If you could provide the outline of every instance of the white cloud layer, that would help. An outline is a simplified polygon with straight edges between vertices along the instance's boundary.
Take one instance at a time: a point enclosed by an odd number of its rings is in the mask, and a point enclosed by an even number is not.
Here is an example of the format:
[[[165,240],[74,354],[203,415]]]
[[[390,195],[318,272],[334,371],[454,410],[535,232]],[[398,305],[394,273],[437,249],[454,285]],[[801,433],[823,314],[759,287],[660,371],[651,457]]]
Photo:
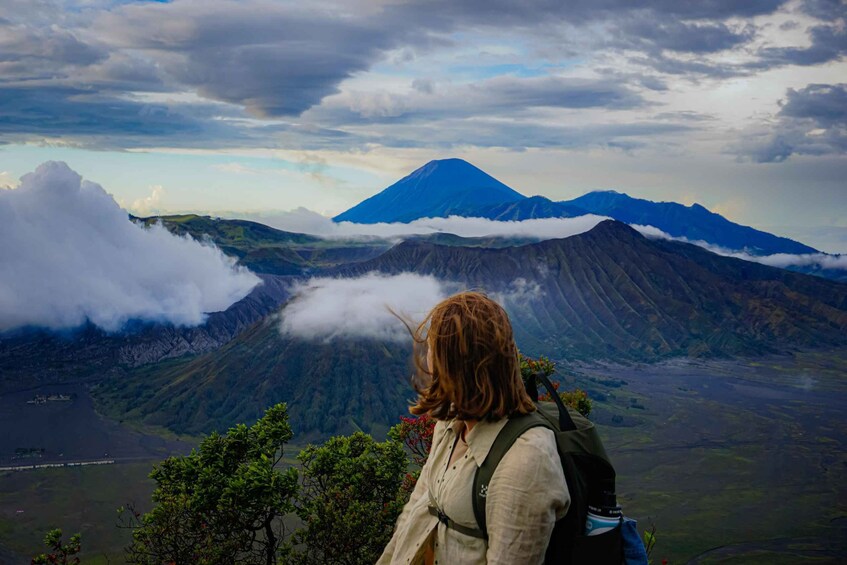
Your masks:
[[[464,237],[529,237],[541,240],[570,237],[588,231],[607,218],[602,216],[588,215],[572,218],[547,218],[518,221],[497,221],[483,218],[451,216],[447,218],[425,218],[406,223],[389,223],[361,224],[349,222],[334,222],[329,218],[303,208],[299,208],[293,211],[250,215],[241,214],[237,217],[252,219],[282,230],[310,234],[330,239],[359,238],[375,238],[400,239],[404,237],[437,233],[449,233]]]
[[[254,274],[237,266],[216,247],[185,237],[174,236],[162,227],[144,228],[129,221],[127,214],[101,186],[84,180],[63,162],[47,162],[23,177],[18,188],[0,192],[0,331],[26,326],[39,326],[55,329],[75,327],[89,320],[107,331],[117,331],[130,319],[170,322],[179,325],[196,325],[204,322],[206,313],[224,310],[248,294],[260,281]]]
[[[519,221],[498,221],[481,218],[471,218],[452,216],[445,218],[426,218],[407,223],[392,223],[360,224],[348,222],[335,223],[330,218],[304,208],[299,208],[294,211],[247,215],[238,213],[234,216],[252,219],[282,230],[310,234],[330,239],[357,238],[372,238],[401,239],[408,236],[438,233],[449,233],[465,237],[525,237],[543,240],[568,237],[589,231],[608,217],[589,215],[572,218],[548,218]],[[694,241],[683,237],[674,237],[655,227],[644,225],[631,225],[646,237],[674,240],[694,244],[717,254],[782,268],[793,266],[816,266],[822,269],[847,269],[847,255],[831,255],[822,253],[793,255],[789,254],[777,254],[766,256],[756,256],[743,251],[726,249],[701,240]]]
[[[349,279],[314,278],[295,286],[293,290],[295,297],[282,309],[280,330],[283,335],[308,339],[318,339],[329,340],[335,337],[354,337],[369,338],[387,341],[403,341],[409,339],[407,331],[391,310],[415,323],[419,323],[434,306],[448,295],[450,286],[433,277],[406,273],[390,276],[374,272],[361,277]]]
[[[632,225],[632,227],[647,237],[657,239],[665,239],[694,244],[718,255],[740,259],[779,268],[796,267],[816,267],[826,270],[847,270],[847,255],[831,255],[823,253],[803,254],[788,254],[784,253],[760,256],[753,255],[744,251],[727,249],[701,240],[692,240],[682,237],[674,237],[663,231],[652,226]]]

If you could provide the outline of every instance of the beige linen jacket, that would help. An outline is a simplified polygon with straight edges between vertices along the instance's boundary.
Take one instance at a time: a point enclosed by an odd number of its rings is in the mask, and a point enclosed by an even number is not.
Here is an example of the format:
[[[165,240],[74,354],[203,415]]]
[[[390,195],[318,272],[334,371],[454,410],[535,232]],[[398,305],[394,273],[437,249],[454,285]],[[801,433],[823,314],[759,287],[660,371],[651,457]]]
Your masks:
[[[496,422],[479,422],[466,435],[467,451],[449,466],[451,455],[464,424],[456,420],[446,422],[440,421],[435,426],[432,449],[413,493],[398,519],[393,536],[379,560],[377,565],[418,565],[423,563],[428,548],[433,551],[435,564],[445,565],[468,564],[541,564],[555,522],[567,513],[570,500],[556,448],[553,431],[542,427],[532,428],[523,434],[503,457],[490,482],[486,501],[487,541],[466,535],[449,528],[428,512],[430,504],[435,506],[457,523],[470,528],[478,528],[473,512],[471,492],[475,473],[486,457],[496,437],[508,420],[503,419]]]

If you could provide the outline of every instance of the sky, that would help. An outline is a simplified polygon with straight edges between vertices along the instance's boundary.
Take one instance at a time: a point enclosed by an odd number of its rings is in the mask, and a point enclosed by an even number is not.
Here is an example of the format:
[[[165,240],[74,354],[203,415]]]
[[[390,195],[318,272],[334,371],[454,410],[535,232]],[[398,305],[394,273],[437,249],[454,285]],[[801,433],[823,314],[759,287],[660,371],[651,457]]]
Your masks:
[[[474,0],[299,2],[260,0],[175,0],[171,2],[0,0],[0,187],[12,187],[46,160],[64,161],[87,180],[101,184],[124,208],[139,214],[194,211],[239,217],[304,207],[329,216],[345,210],[432,159],[454,157],[466,159],[522,193],[564,200],[598,189],[613,189],[643,198],[701,204],[737,222],[795,238],[826,251],[847,253],[847,3],[830,0],[669,1],[596,0],[589,2]]]

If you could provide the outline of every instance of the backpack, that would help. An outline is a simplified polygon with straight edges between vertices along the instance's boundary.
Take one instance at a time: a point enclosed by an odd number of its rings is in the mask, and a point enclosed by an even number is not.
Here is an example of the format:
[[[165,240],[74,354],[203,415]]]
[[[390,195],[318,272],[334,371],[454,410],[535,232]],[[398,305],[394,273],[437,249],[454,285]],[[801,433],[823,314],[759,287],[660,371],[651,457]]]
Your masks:
[[[576,411],[567,408],[546,376],[540,373],[535,376],[550,393],[554,402],[538,402],[536,412],[512,417],[498,435],[487,457],[476,473],[473,488],[473,509],[480,530],[487,539],[485,516],[485,492],[499,462],[519,436],[532,427],[543,426],[554,432],[561,461],[571,500],[567,514],[555,524],[545,556],[545,564],[566,564],[619,565],[624,562],[624,550],[620,526],[608,532],[591,536],[585,535],[589,501],[596,506],[615,506],[615,472],[593,423]],[[530,378],[526,384],[530,398],[538,398],[536,379]]]

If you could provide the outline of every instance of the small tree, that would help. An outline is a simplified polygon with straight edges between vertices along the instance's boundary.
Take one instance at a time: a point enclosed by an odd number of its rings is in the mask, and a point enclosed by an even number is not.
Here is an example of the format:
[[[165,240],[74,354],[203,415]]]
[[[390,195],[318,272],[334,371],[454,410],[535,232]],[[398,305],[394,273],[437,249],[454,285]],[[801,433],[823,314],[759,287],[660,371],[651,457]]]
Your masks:
[[[401,444],[395,441],[377,442],[367,434],[357,432],[350,436],[332,438],[320,446],[309,446],[297,456],[301,463],[302,483],[297,512],[305,526],[295,532],[294,541],[297,545],[287,557],[287,562],[294,564],[350,564],[375,563],[391,536],[394,524],[406,500],[400,488],[406,473],[408,460]]]
[[[546,357],[542,356],[536,359],[519,354],[520,368],[522,378],[526,381],[540,372],[549,377],[555,372],[555,364]],[[565,405],[575,409],[583,415],[587,417],[590,413],[592,409],[592,403],[586,392],[577,388],[572,391],[560,392],[558,382],[552,381],[553,386]],[[549,401],[553,399],[548,392],[545,392],[536,399],[540,401]]]
[[[127,550],[127,562],[136,564],[187,563],[212,564],[229,563],[270,565],[276,563],[285,534],[282,517],[293,510],[292,500],[298,489],[297,471],[291,468],[284,472],[276,468],[283,455],[283,446],[292,436],[285,405],[279,404],[267,410],[262,418],[250,427],[242,424],[230,429],[225,435],[211,433],[189,456],[169,458],[155,468],[150,476],[157,484],[153,497],[154,507],[149,513],[142,515],[129,506],[123,511],[123,525],[133,529],[133,542]]]
[[[388,433],[389,437],[405,446],[412,459],[413,470],[405,475],[401,490],[401,495],[405,502],[412,493],[420,474],[420,470],[426,462],[431,449],[435,424],[435,420],[431,418],[426,414],[416,417],[401,417],[401,422],[392,427]]]
[[[78,533],[71,536],[67,544],[62,543],[62,529],[53,529],[47,533],[44,539],[44,544],[49,548],[48,552],[34,556],[31,561],[31,565],[42,564],[73,565],[78,565],[80,562],[80,558],[74,556],[81,551],[81,535]]]

